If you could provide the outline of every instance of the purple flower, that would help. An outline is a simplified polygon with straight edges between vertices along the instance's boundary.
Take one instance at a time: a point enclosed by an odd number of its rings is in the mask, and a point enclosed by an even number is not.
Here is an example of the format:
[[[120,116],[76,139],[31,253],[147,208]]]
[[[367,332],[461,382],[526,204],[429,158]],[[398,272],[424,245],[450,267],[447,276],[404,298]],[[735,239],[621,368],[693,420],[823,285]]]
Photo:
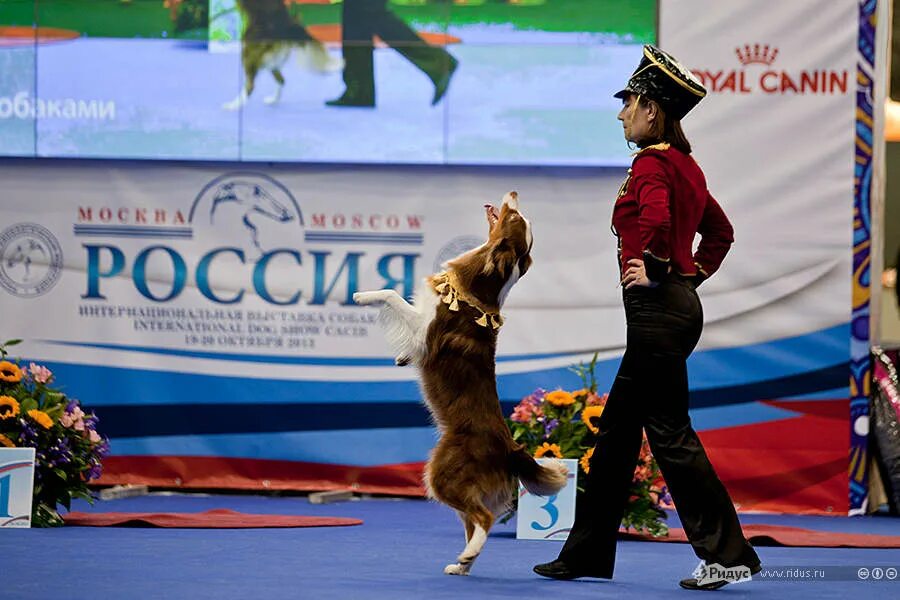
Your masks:
[[[51,468],[69,464],[73,458],[71,447],[67,438],[62,438],[47,449],[45,453],[47,465]]]
[[[96,430],[96,426],[99,421],[99,416],[98,418],[94,412],[87,414],[84,418],[84,423],[87,428],[94,430]]]
[[[19,445],[22,447],[37,447],[38,433],[36,429],[32,426],[30,422],[24,419],[20,419],[19,423],[21,430],[19,438]]]
[[[538,388],[530,395],[523,398],[522,402],[535,406],[541,403],[546,393],[542,388]]]
[[[544,439],[548,439],[552,433],[559,424],[558,419],[551,419],[544,422]]]

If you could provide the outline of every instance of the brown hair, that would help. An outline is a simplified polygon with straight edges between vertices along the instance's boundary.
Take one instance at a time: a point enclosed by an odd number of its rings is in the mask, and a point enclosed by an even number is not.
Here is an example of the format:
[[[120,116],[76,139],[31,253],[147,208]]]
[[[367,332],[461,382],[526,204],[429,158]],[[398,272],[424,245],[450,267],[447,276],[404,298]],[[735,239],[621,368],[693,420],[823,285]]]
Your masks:
[[[650,143],[664,142],[668,143],[685,154],[690,154],[692,150],[691,145],[682,128],[679,120],[670,117],[659,103],[641,96],[639,99],[639,105],[643,107],[649,107],[651,103],[657,107],[657,119],[652,123],[648,139],[654,141]]]

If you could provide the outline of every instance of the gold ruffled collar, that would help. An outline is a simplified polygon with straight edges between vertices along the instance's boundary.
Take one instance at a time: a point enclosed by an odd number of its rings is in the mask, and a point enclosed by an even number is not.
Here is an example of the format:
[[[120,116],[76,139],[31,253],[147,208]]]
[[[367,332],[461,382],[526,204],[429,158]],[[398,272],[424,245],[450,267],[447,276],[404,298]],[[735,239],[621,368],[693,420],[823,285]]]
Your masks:
[[[478,325],[495,330],[499,329],[503,323],[503,317],[497,312],[489,311],[475,298],[460,291],[460,287],[455,275],[451,272],[442,272],[431,276],[430,281],[431,286],[440,297],[443,303],[448,305],[448,309],[452,311],[459,311],[459,301],[467,304],[482,313],[475,321]]]

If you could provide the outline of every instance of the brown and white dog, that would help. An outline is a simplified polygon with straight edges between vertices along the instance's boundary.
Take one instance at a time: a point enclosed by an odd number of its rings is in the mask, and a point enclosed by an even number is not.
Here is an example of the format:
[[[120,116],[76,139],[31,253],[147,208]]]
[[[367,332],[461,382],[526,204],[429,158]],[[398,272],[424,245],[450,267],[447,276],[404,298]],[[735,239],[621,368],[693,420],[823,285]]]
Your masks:
[[[412,306],[393,290],[354,293],[356,304],[382,306],[380,318],[400,365],[412,363],[419,369],[423,397],[442,436],[429,456],[424,481],[430,496],[456,510],[464,524],[467,544],[454,563],[445,566],[444,573],[465,576],[482,549],[496,516],[503,513],[511,504],[517,490],[516,477],[532,494],[553,495],[565,485],[568,470],[559,461],[540,466],[524,447],[513,440],[501,412],[496,386],[495,361],[497,334],[502,321],[499,312],[510,289],[530,268],[532,239],[531,225],[518,210],[518,194],[512,191],[505,196],[500,210],[486,204],[489,235],[486,243],[447,262],[447,271],[427,277]]]

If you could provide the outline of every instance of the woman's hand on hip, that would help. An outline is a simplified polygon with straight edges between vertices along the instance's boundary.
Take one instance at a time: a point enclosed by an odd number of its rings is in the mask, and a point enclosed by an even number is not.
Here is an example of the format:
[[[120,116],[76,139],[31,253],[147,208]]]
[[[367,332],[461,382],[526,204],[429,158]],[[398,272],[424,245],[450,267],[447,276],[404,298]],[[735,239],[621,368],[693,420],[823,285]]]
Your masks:
[[[644,261],[639,259],[632,259],[628,261],[629,266],[622,280],[622,284],[626,290],[635,286],[652,288],[657,286],[659,282],[654,282],[647,277],[645,268]]]

